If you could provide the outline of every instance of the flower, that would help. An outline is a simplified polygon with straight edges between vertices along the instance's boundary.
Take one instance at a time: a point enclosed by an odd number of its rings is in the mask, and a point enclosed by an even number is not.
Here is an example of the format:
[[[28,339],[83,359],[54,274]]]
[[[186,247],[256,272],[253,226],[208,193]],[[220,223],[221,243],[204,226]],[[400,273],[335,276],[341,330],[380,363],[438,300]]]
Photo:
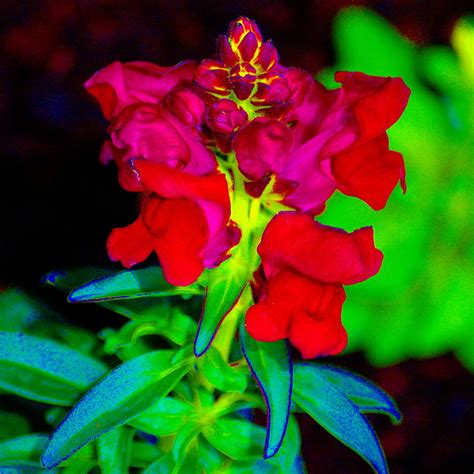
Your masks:
[[[262,263],[254,282],[254,292],[256,304],[250,307],[246,315],[245,324],[249,334],[257,340],[270,342],[286,338],[299,350],[304,358],[312,358],[323,355],[337,354],[343,350],[347,342],[347,336],[341,321],[341,311],[345,296],[343,285],[358,283],[376,274],[380,268],[383,256],[374,246],[372,228],[363,228],[350,233],[318,223],[308,214],[291,211],[278,213],[267,226],[258,248]]]
[[[227,184],[224,176],[216,172],[201,176],[195,176],[164,165],[142,160],[133,160],[133,166],[143,187],[148,190],[142,200],[140,217],[128,227],[114,229],[108,239],[107,248],[110,258],[114,261],[120,260],[123,265],[128,268],[144,260],[155,250],[162,267],[165,278],[170,284],[182,286],[189,285],[197,279],[205,268],[212,268],[218,265],[228,257],[227,250],[237,244],[240,237],[240,231],[233,223],[229,223],[230,207]]]
[[[171,67],[164,67],[151,63],[140,61],[124,63],[115,61],[97,73],[84,84],[89,93],[95,97],[99,103],[106,119],[112,120],[127,106],[139,102],[158,103],[171,91],[176,88],[191,83],[196,65],[191,61],[185,61]]]
[[[158,104],[137,103],[126,107],[112,123],[109,129],[111,136],[113,155],[119,170],[119,180],[123,188],[132,191],[143,191],[144,187],[131,164],[132,160],[137,158],[164,165],[168,167],[178,169],[194,175],[202,175],[216,171],[217,163],[212,153],[201,143],[196,135],[170,112],[162,106]]]
[[[345,194],[358,197],[377,210],[383,208],[395,186],[399,181],[405,191],[405,175],[403,159],[400,154],[389,150],[386,130],[399,118],[407,103],[409,90],[400,78],[385,78],[370,76],[360,73],[336,73],[336,80],[342,83],[342,88],[332,91],[328,90],[301,71],[289,70],[284,75],[292,89],[290,106],[280,118],[259,117],[238,130],[234,140],[234,147],[241,172],[249,179],[256,181],[274,173],[277,182],[281,181],[294,183],[293,187],[287,188],[290,192],[282,197],[282,202],[295,209],[316,214],[321,212],[327,200],[337,188]]]

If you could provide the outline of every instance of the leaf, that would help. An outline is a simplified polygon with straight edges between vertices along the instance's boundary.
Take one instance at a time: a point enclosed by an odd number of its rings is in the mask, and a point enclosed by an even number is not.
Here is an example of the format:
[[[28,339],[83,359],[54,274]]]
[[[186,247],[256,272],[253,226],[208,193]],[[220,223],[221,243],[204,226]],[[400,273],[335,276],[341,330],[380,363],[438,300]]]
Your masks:
[[[247,332],[242,322],[240,334],[243,354],[256,381],[262,393],[267,409],[267,434],[265,442],[264,457],[268,458],[275,455],[278,451],[284,438],[290,412],[293,375],[292,363],[287,343],[283,340],[274,342],[259,342],[252,338]]]
[[[0,441],[7,439],[13,438],[28,433],[30,430],[30,425],[28,421],[22,416],[18,414],[1,410],[0,411]]]
[[[88,356],[55,342],[19,333],[12,333],[0,332],[0,389],[40,402],[67,406],[73,404],[82,393],[107,372],[106,366],[100,362]]]
[[[197,364],[199,369],[207,380],[218,389],[224,392],[234,392],[243,393],[247,385],[247,378],[242,372],[230,366],[223,358],[221,354],[217,349],[210,347],[206,353],[197,360]]]
[[[196,323],[191,317],[182,312],[179,308],[168,307],[164,306],[161,311],[147,318],[141,318],[137,320],[128,322],[117,331],[109,330],[102,331],[100,336],[104,338],[105,342],[104,351],[108,354],[113,354],[122,348],[133,346],[140,337],[150,335],[162,335],[174,343],[180,345],[190,342],[196,330]]]
[[[166,453],[161,456],[144,470],[142,474],[171,474],[175,466],[175,463],[172,457],[171,453]]]
[[[97,441],[98,456],[99,464],[103,474],[127,474],[129,470],[131,455],[132,442],[134,434],[134,430],[123,426],[120,426],[99,437]]]
[[[197,285],[192,285],[185,287],[176,287],[167,283],[163,276],[161,268],[157,266],[152,266],[143,269],[133,270],[125,270],[118,273],[101,277],[88,282],[71,291],[69,295],[68,300],[73,303],[82,302],[97,302],[121,299],[132,299],[148,297],[159,297],[179,295],[196,295],[203,294]]]
[[[168,436],[176,433],[187,423],[189,414],[193,411],[192,405],[171,397],[163,397],[151,407],[129,422],[130,425],[142,431],[158,436]]]
[[[160,398],[166,396],[191,367],[195,357],[188,355],[190,348],[185,351],[177,353],[171,350],[158,351],[149,353],[131,360],[117,367],[89,391],[84,396],[73,408],[52,435],[50,442],[42,458],[43,465],[47,467],[54,467],[86,443],[94,439],[113,428],[126,422],[135,417],[146,409],[154,402]]]
[[[309,364],[299,363],[295,365],[293,398],[295,403],[302,408],[319,424],[348,447],[352,449],[362,457],[380,474],[389,474],[384,454],[376,435],[373,429],[354,403],[350,401],[340,389],[324,378]]]
[[[44,434],[29,434],[4,441],[0,443],[0,464],[4,464],[6,462],[14,462],[19,464],[25,460],[38,462],[42,451],[46,445],[48,440],[48,436]]]
[[[295,417],[290,414],[287,430],[280,449],[275,456],[266,460],[266,463],[271,464],[280,468],[282,473],[292,473],[305,472],[298,467],[301,456],[301,437],[299,427]]]
[[[261,459],[262,455],[262,448],[265,442],[265,429],[259,426],[246,420],[227,417],[223,417],[217,419],[214,423],[205,427],[202,433],[209,443],[221,452],[233,460],[244,461]]]
[[[375,384],[364,378],[347,370],[342,369],[331,365],[315,364],[311,364],[314,371],[341,390],[359,409],[361,413],[382,413],[388,415],[394,423],[400,423],[402,419],[402,415],[392,398]]]
[[[248,270],[245,264],[240,262],[236,254],[216,268],[208,271],[208,279],[203,311],[199,324],[194,345],[194,351],[197,357],[202,356],[208,349],[222,321],[233,308],[237,302],[247,283],[248,277]]]
[[[85,282],[115,273],[113,269],[95,266],[81,266],[68,270],[58,270],[52,271],[42,276],[41,281],[42,285],[50,285],[57,289],[65,291],[69,291]]]

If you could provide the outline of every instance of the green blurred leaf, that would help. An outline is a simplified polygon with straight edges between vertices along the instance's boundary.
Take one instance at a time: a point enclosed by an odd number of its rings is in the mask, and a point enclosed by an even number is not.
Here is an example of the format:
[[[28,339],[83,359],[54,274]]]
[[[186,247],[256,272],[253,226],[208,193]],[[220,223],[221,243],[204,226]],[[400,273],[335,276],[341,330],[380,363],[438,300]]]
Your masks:
[[[198,295],[203,293],[197,285],[192,285],[185,287],[176,287],[167,283],[163,276],[161,268],[157,266],[152,266],[147,268],[135,270],[125,270],[112,275],[108,275],[95,279],[84,284],[71,291],[68,298],[70,302],[97,302],[114,300],[119,299],[132,299],[148,297],[159,297],[181,295]]]
[[[22,416],[18,414],[11,412],[0,410],[0,441],[26,434],[30,431],[30,425],[28,421]]]
[[[190,353],[190,347],[177,353],[171,350],[156,351],[136,358],[116,368],[97,384],[73,407],[57,430],[53,434],[42,459],[43,465],[47,467],[54,467],[72,454],[75,450],[113,428],[130,420],[149,407],[161,397],[166,396],[178,382],[191,368],[194,358]]]
[[[313,419],[330,433],[366,460],[378,474],[389,474],[384,454],[376,435],[373,429],[354,403],[349,400],[342,391],[315,371],[313,365],[299,363],[295,365],[293,398],[294,402],[307,412]]]
[[[128,474],[130,463],[131,458],[132,442],[134,435],[134,430],[123,426],[120,426],[99,437],[97,441],[98,456],[99,464],[103,474]]]
[[[291,405],[292,382],[293,374],[292,362],[287,343],[283,340],[274,342],[258,342],[247,333],[243,322],[240,331],[240,338],[243,352],[253,376],[262,392],[267,408],[267,434],[265,442],[264,455],[267,458],[276,454],[281,445],[287,426]]]
[[[217,349],[210,347],[204,355],[197,360],[198,368],[210,383],[223,392],[235,392],[242,393],[245,391],[247,384],[247,377],[240,371],[232,367],[225,361],[220,353]]]
[[[238,252],[218,267],[207,272],[207,287],[203,310],[196,336],[194,348],[195,353],[198,357],[204,354],[209,347],[222,321],[233,308],[237,302],[247,283],[248,277],[248,268],[245,262],[241,262]]]
[[[71,405],[78,397],[82,393],[107,372],[106,366],[100,362],[74,350],[55,342],[18,333],[12,333],[0,332],[0,389],[40,402],[61,405]]]

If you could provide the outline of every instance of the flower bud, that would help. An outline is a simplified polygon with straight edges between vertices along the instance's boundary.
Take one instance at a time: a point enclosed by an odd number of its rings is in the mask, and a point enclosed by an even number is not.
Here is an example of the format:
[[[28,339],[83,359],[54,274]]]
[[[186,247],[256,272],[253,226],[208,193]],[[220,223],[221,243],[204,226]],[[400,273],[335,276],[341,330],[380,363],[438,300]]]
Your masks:
[[[209,110],[206,119],[206,121],[211,130],[217,133],[227,135],[232,133],[240,126],[246,122],[248,118],[247,113],[234,102],[228,99],[222,99],[213,104],[213,105]]]

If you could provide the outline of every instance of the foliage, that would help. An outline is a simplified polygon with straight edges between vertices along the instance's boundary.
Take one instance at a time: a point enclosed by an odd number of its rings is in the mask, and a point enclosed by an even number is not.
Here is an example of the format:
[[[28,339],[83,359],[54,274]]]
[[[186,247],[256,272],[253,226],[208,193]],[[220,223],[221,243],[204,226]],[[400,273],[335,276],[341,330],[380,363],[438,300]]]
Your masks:
[[[286,342],[262,343],[251,338],[241,324],[240,339],[223,339],[219,332],[213,344],[197,359],[193,349],[197,321],[185,313],[190,303],[188,292],[173,290],[140,298],[133,297],[146,291],[148,283],[141,279],[142,275],[153,275],[155,290],[165,284],[158,267],[118,272],[103,271],[104,276],[81,284],[69,294],[70,301],[80,294],[88,294],[86,299],[129,318],[120,330],[103,330],[93,349],[85,355],[78,343],[84,330],[62,323],[74,337],[56,342],[40,328],[31,325],[30,316],[49,315],[46,305],[22,292],[12,289],[0,294],[0,305],[16,309],[16,325],[0,333],[1,347],[2,390],[50,406],[44,419],[54,430],[51,436],[46,433],[30,433],[29,422],[19,414],[4,414],[0,439],[0,469],[4,472],[32,469],[36,472],[85,472],[124,473],[133,468],[146,473],[239,472],[297,473],[305,470],[300,454],[301,438],[294,412],[306,411],[322,426],[364,457],[379,472],[387,472],[380,445],[363,413],[385,413],[398,422],[401,416],[392,400],[376,386],[349,372],[315,362],[292,365]],[[43,281],[62,290],[69,290],[97,270],[83,268],[78,271],[48,274]],[[240,324],[242,315],[237,304],[223,323]],[[267,411],[267,429],[254,422],[255,411]],[[197,284],[193,286],[194,298],[200,298],[204,288]],[[350,423],[340,415],[341,406],[351,414]],[[124,292],[123,281],[134,282]],[[224,305],[229,293],[220,292]],[[111,294],[115,305],[107,306]],[[68,412],[60,407],[74,405]]]

